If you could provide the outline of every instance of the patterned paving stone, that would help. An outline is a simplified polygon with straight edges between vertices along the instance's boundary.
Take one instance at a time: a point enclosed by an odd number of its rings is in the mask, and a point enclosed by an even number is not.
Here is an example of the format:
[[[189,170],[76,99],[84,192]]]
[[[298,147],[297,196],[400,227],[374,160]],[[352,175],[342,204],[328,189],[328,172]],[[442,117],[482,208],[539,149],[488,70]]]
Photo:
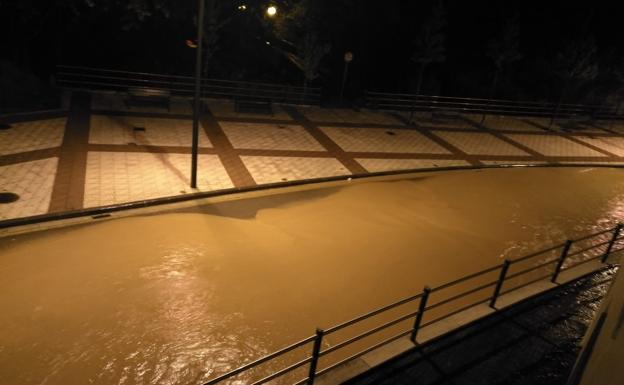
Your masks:
[[[344,151],[353,152],[421,153],[438,154],[448,154],[448,151],[415,130],[378,129],[366,128],[328,127],[321,127],[321,130],[340,146]]]
[[[154,113],[191,114],[193,110],[192,107],[191,100],[187,98],[174,97],[170,97],[169,110],[163,106],[153,105],[154,106],[146,105],[129,105],[127,102],[127,94],[120,92],[96,92],[98,93],[92,93],[91,110],[98,110],[124,111]]]
[[[614,154],[618,156],[624,156],[624,138],[618,137],[592,137],[576,136],[577,139],[594,146],[607,151]]]
[[[620,134],[624,134],[624,122],[618,121],[603,121],[599,124],[603,127]]]
[[[378,172],[398,170],[404,170],[426,168],[461,166],[467,166],[471,164],[463,160],[451,160],[429,159],[356,159],[368,172]]]
[[[154,198],[178,195],[194,191],[189,187],[190,179],[190,157],[185,154],[163,154],[141,153],[111,152],[89,152],[87,160],[87,168],[84,201],[84,207],[93,207]],[[198,162],[198,191],[206,191],[222,189],[233,187],[230,179],[216,155],[199,155]]]
[[[247,113],[235,112],[234,101],[214,100],[209,100],[207,104],[212,114],[218,118],[238,118],[261,119],[288,120],[293,120],[279,105],[272,104],[273,113],[272,115],[260,113]]]
[[[188,120],[115,116],[92,115],[89,142],[93,144],[110,144],[125,145],[131,143],[142,145],[171,146],[183,146],[190,147],[192,144],[192,121]],[[200,129],[199,134],[199,147],[213,147],[209,140],[204,131]],[[134,127],[144,128],[146,131],[135,131]]]
[[[325,151],[325,148],[312,137],[303,127],[295,125],[271,124],[239,123],[221,122],[221,126],[234,148],[243,149],[286,150],[319,151]]]
[[[43,214],[48,212],[52,190],[56,173],[58,158],[49,158],[40,160],[25,162],[7,166],[0,167],[0,192],[12,192],[19,195],[20,199],[15,202],[7,204],[0,204],[0,220],[24,217],[35,215]]]
[[[62,144],[67,118],[51,119],[19,123],[13,123],[11,128],[7,130],[0,130],[0,155],[14,154],[34,150],[58,147]]]
[[[509,155],[528,155],[527,153],[516,147],[499,139],[492,135],[487,133],[450,132],[446,131],[434,131],[434,134],[465,152],[472,155],[498,155],[502,156]]]
[[[287,157],[251,156],[242,156],[242,160],[254,179],[258,184],[262,184],[296,180],[318,178],[345,175],[350,175],[349,171],[337,160],[332,158]]]
[[[504,134],[509,138],[526,146],[546,156],[593,156],[600,157],[606,156],[583,145],[578,144],[563,137],[551,135],[539,135],[517,134]]]

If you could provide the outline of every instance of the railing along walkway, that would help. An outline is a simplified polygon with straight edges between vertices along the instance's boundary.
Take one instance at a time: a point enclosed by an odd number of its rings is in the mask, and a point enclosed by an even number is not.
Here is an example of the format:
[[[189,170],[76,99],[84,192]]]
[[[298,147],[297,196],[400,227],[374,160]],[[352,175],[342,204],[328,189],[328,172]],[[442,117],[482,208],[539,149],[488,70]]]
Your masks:
[[[305,346],[311,349],[309,355],[258,379],[250,380],[249,384],[258,385],[274,380],[305,366],[307,375],[293,383],[296,385],[307,384],[312,385],[318,377],[373,351],[407,336],[412,342],[416,343],[419,331],[467,310],[486,303],[493,311],[497,311],[496,305],[500,297],[541,281],[557,283],[562,272],[572,270],[594,261],[599,261],[603,264],[607,263],[609,256],[624,250],[624,246],[617,243],[624,238],[621,234],[623,225],[619,224],[614,227],[561,243],[519,258],[505,260],[500,264],[465,276],[453,281],[432,288],[427,286],[421,292],[326,329],[317,329],[314,334],[277,351],[210,380],[204,385],[215,385],[234,378],[264,364],[269,363]],[[376,326],[357,331],[356,334],[329,347],[323,348],[323,342],[330,336],[347,329],[354,327],[379,315],[390,314],[397,309],[408,304],[416,305],[417,309],[408,311]],[[334,360],[320,370],[318,360],[333,353],[344,351],[356,343],[406,322],[410,323],[410,327],[404,327],[385,336],[379,341],[374,341],[355,353],[349,352],[346,357]],[[486,296],[470,300],[465,304],[460,301],[484,292]],[[437,299],[443,292],[450,293]],[[429,314],[431,318],[424,318]]]
[[[559,117],[577,117],[581,119],[620,119],[624,117],[617,107],[605,105],[567,104],[560,104],[545,102],[515,101],[511,100],[472,98],[388,93],[366,91],[366,98],[367,106],[374,109],[398,111],[423,111],[442,114],[466,113],[548,117],[555,115]]]
[[[191,97],[194,93],[195,77],[188,76],[146,73],[75,66],[61,65],[57,66],[56,81],[59,86],[74,89],[103,90],[126,92],[130,89],[139,88],[144,88],[169,92],[173,95]],[[314,105],[320,104],[321,89],[314,87],[303,87],[280,84],[201,78],[201,96],[205,98],[248,99],[265,99],[276,103]]]

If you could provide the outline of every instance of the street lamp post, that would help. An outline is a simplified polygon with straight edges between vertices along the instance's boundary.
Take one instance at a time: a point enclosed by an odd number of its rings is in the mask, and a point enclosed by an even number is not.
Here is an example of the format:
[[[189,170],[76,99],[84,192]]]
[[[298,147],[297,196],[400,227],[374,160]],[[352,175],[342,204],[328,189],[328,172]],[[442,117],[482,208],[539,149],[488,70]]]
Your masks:
[[[192,144],[191,177],[190,188],[197,188],[197,174],[198,152],[199,128],[200,102],[201,78],[202,56],[203,24],[204,25],[205,0],[199,0],[199,14],[197,23],[198,31],[197,33],[198,37],[197,41],[195,81],[194,98],[193,121]]]
[[[340,95],[340,105],[344,104],[343,103],[344,88],[345,88],[346,81],[348,74],[348,70],[350,62],[353,60],[353,53],[349,51],[347,51],[344,56],[344,62],[345,62],[343,75],[341,84]]]

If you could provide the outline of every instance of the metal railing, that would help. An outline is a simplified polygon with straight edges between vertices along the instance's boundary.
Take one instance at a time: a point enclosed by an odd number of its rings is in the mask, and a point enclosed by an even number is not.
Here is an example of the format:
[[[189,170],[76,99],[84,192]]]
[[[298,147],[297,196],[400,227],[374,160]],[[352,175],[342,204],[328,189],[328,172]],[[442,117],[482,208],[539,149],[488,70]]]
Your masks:
[[[403,299],[326,329],[317,329],[315,334],[292,344],[282,349],[207,381],[204,385],[214,385],[225,381],[275,359],[280,358],[296,349],[311,345],[311,354],[250,384],[259,385],[283,376],[307,365],[307,376],[293,383],[294,385],[313,384],[316,378],[344,364],[392,342],[409,335],[411,341],[415,343],[420,330],[479,305],[488,304],[490,308],[497,310],[496,305],[500,297],[540,281],[546,280],[556,284],[561,273],[596,260],[604,264],[610,255],[624,250],[624,246],[617,244],[624,238],[621,233],[624,226],[620,223],[614,227],[600,231],[544,249],[516,259],[507,259],[500,264],[432,288],[425,286],[422,292]],[[410,304],[415,305],[416,310],[412,309],[399,316],[393,316],[379,325],[364,330],[329,347],[322,348],[326,337],[362,323],[380,315],[388,314],[399,308]],[[411,325],[402,329],[368,345],[363,349],[342,358],[319,370],[318,365],[321,358],[344,349],[357,342],[408,321]],[[468,300],[467,304],[459,301],[485,291],[486,295],[476,300]],[[430,304],[431,299],[444,292],[450,293]],[[425,315],[438,312],[425,321]],[[441,310],[446,306],[446,311]]]
[[[103,90],[124,92],[132,88],[146,88],[167,91],[174,95],[189,97],[193,95],[195,78],[190,76],[169,75],[115,70],[63,65],[57,66],[56,81],[58,86],[73,89]],[[259,99],[267,99],[273,102],[287,104],[319,105],[321,92],[320,88],[255,82],[236,81],[202,78],[201,83],[201,97],[207,98],[244,99],[250,98]]]
[[[367,105],[372,108],[384,110],[405,111],[445,112],[488,114],[549,117],[556,113],[557,117],[585,117],[593,119],[619,119],[623,117],[616,107],[604,105],[561,104],[558,109],[556,103],[548,103],[487,99],[456,97],[430,96],[426,95],[401,94],[374,92],[366,91],[366,97]]]

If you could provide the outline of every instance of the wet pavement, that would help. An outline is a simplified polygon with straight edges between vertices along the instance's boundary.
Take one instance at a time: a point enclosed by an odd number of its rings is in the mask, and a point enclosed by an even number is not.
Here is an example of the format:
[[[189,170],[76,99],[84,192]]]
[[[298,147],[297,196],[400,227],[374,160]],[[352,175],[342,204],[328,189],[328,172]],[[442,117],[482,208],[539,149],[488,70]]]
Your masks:
[[[21,197],[18,201],[0,205],[0,221],[39,215],[185,194],[300,180],[409,169],[510,164],[558,164],[583,163],[624,166],[624,123],[603,121],[579,123],[569,129],[566,121],[550,126],[546,118],[490,116],[480,125],[481,117],[468,114],[442,120],[418,114],[415,125],[406,125],[404,116],[381,111],[321,108],[312,106],[275,106],[273,115],[236,113],[232,101],[209,100],[200,122],[198,187],[192,190],[189,185],[192,120],[190,100],[173,97],[171,109],[127,106],[124,94],[74,92],[67,110],[0,116],[0,122],[11,123],[11,128],[0,131],[0,192],[13,192]]]
[[[344,385],[394,384],[445,385],[509,384],[520,385],[565,385],[580,350],[579,345],[597,310],[611,282],[615,269],[611,268],[587,276],[505,310],[493,314],[475,323],[432,342],[422,345],[363,374],[344,383]]]

